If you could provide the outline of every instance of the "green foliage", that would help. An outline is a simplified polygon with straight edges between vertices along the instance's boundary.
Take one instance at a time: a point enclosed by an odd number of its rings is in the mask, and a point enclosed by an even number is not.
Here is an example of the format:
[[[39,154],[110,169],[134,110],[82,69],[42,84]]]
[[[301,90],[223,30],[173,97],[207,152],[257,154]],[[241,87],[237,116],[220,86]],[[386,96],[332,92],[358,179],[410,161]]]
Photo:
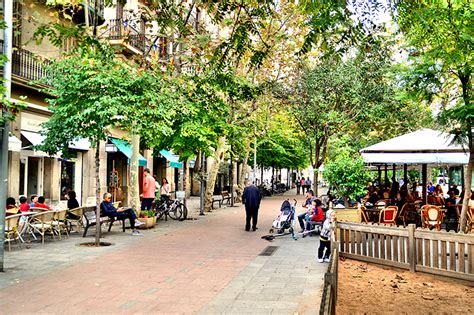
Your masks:
[[[324,177],[339,197],[354,199],[365,194],[366,190],[366,186],[369,178],[364,166],[364,161],[360,156],[354,158],[347,154],[342,154],[325,164]]]
[[[120,126],[138,133],[143,132],[145,137],[151,137],[172,132],[168,126],[169,122],[173,117],[173,111],[165,93],[158,94],[166,90],[165,84],[157,85],[160,77],[146,71],[138,73],[115,58],[113,50],[104,45],[100,50],[79,48],[73,53],[53,62],[48,68],[51,75],[43,80],[52,86],[45,91],[53,97],[48,99],[49,107],[53,114],[49,120],[43,126],[46,136],[45,143],[41,146],[41,150],[54,154],[60,150],[67,151],[68,143],[79,138],[88,138],[94,146],[100,141],[106,140],[111,128]]]
[[[444,1],[401,1],[396,4],[395,18],[404,37],[409,54],[410,62],[403,73],[403,82],[408,95],[412,96],[416,101],[440,102],[444,110],[439,121],[458,137],[464,133],[465,138],[464,142],[470,141],[472,147],[472,134],[470,140],[466,137],[472,128],[474,106],[472,102],[472,76],[474,57],[474,29],[472,25],[474,14],[474,8],[471,0],[449,0]],[[454,108],[448,109],[454,104]]]
[[[303,139],[303,136],[294,120],[290,118],[288,114],[282,113],[273,116],[270,121],[268,131],[259,139],[257,146],[257,164],[263,167],[290,168],[303,168],[308,165],[309,155]]]

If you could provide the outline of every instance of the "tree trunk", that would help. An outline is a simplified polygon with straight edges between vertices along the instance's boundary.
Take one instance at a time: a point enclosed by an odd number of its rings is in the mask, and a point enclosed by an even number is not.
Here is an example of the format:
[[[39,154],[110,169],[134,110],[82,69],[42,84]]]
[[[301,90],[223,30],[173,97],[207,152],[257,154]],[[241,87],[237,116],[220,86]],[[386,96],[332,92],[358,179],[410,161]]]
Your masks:
[[[244,159],[243,159],[241,171],[239,177],[239,184],[237,190],[237,202],[242,202],[241,196],[244,189],[246,185],[245,180],[245,174],[247,169],[247,165],[250,154],[250,143],[246,148]],[[256,185],[256,178],[254,178],[255,183]]]
[[[100,141],[98,141],[96,145],[95,164],[96,187],[96,221],[100,223],[100,201],[101,203],[100,196],[100,177],[99,173],[100,163],[100,154],[99,156],[100,148]],[[101,232],[101,226],[100,224],[96,224],[95,244],[98,248],[100,242]]]
[[[130,197],[129,206],[133,208],[138,214],[140,211],[140,207],[139,184],[139,160],[138,162],[139,156],[139,150],[140,136],[137,134],[132,134],[131,139],[132,153],[130,167]]]
[[[472,175],[474,164],[474,148],[471,147],[470,151],[469,162],[467,167],[467,171],[465,173],[464,186],[464,196],[461,213],[460,220],[461,220],[460,225],[460,231],[465,232],[467,224],[467,214],[469,207],[469,202],[471,197],[472,183]]]
[[[208,173],[206,184],[205,201],[205,211],[210,212],[212,205],[212,199],[216,181],[219,170],[220,163],[222,162],[222,157],[224,152],[225,146],[225,137],[220,137],[218,141],[218,145],[214,154],[214,162],[211,168]]]
[[[184,197],[183,202],[186,206],[187,189],[189,185],[188,184],[188,177],[189,179],[188,172],[189,170],[188,159],[187,159],[182,162],[183,164],[183,185]]]
[[[313,186],[314,196],[318,196],[318,181],[319,173],[317,168],[314,168],[313,177]]]

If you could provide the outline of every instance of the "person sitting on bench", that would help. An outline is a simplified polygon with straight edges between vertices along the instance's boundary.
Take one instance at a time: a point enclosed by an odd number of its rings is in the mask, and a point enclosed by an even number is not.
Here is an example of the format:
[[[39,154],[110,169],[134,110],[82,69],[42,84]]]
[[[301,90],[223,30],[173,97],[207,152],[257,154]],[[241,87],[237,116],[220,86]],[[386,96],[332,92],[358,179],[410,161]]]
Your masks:
[[[306,219],[305,217],[306,225],[305,231],[306,230],[307,231],[311,230],[311,222],[316,222],[316,224],[320,223],[321,227],[324,220],[324,216],[323,211],[321,205],[321,200],[315,198],[312,202],[311,212],[307,214]]]
[[[137,220],[137,216],[132,208],[127,208],[121,207],[116,209],[111,201],[112,194],[106,192],[103,196],[103,201],[100,205],[101,209],[106,216],[113,218],[117,218],[117,220],[124,220],[128,218],[130,222],[130,225],[132,229],[132,235],[138,236],[143,235],[135,228],[143,223]]]

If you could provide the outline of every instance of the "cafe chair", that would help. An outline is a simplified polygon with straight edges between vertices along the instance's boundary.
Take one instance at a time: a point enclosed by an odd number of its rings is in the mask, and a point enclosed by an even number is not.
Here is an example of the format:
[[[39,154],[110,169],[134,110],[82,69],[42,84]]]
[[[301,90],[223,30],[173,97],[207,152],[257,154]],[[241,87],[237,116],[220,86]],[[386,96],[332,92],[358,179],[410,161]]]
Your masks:
[[[358,207],[359,218],[359,222],[364,223],[369,223],[368,219],[367,218],[366,210],[367,210],[365,206],[359,204]]]
[[[67,210],[66,221],[67,226],[69,233],[73,233],[73,226],[75,226],[75,232],[79,232],[82,227],[83,229],[83,221],[82,216],[83,218],[83,212],[84,208],[82,207],[77,207],[79,208],[69,209]]]
[[[379,209],[380,210],[381,210],[387,206],[387,202],[384,200],[380,200],[375,203],[375,208]]]
[[[396,224],[395,220],[396,220],[397,215],[398,211],[398,207],[396,206],[388,206],[380,211],[379,218],[379,224]]]
[[[35,233],[39,233],[41,235],[42,239],[42,244],[44,244],[45,235],[49,232],[52,236],[54,241],[55,239],[55,231],[53,221],[54,221],[55,211],[45,211],[43,212],[37,213],[33,215],[31,219],[32,223],[30,225]]]
[[[18,225],[20,218],[23,215],[19,214],[9,216],[5,218],[5,242],[8,242],[8,251],[11,251],[11,243],[12,241],[16,241],[19,246],[21,247],[20,237],[19,236],[18,229]]]
[[[468,210],[467,215],[468,215],[467,222],[467,232],[470,233],[474,232],[474,207],[470,207]]]
[[[53,220],[51,223],[55,231],[59,235],[59,239],[61,239],[62,233],[63,232],[65,233],[68,238],[70,236],[69,235],[66,216],[68,211],[69,210],[65,209],[63,210],[59,210],[55,211],[53,218]]]
[[[444,218],[444,214],[440,207],[433,205],[424,205],[421,210],[421,217],[423,225],[424,228],[428,228],[429,229],[433,227],[435,227],[438,231],[441,230],[441,224]]]
[[[400,210],[400,211],[398,215],[398,221],[402,223],[404,227],[406,227],[408,220],[408,214],[407,212],[409,205],[408,203],[404,203]]]

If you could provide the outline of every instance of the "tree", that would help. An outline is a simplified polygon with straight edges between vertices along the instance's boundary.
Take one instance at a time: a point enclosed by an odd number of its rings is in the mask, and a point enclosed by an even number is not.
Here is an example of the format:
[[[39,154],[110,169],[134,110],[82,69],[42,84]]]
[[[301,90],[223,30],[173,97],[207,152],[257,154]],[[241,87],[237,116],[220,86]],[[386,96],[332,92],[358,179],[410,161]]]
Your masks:
[[[324,173],[325,178],[338,196],[344,198],[345,206],[348,207],[348,200],[351,199],[353,200],[365,194],[366,187],[368,180],[368,175],[365,168],[363,159],[359,156],[355,158],[346,153],[338,156],[333,160],[326,163]]]
[[[100,180],[99,173],[100,163],[99,154],[100,142],[107,140],[110,129],[119,126],[135,128],[141,131],[146,123],[147,130],[153,130],[158,133],[170,133],[165,124],[172,111],[167,102],[161,101],[156,90],[151,90],[156,84],[157,76],[147,76],[147,73],[137,73],[123,63],[116,60],[114,51],[106,45],[96,42],[92,49],[80,48],[59,60],[55,60],[48,68],[50,75],[45,79],[51,87],[45,91],[53,97],[47,99],[52,116],[43,126],[46,137],[41,149],[51,154],[55,154],[59,151],[66,152],[69,143],[80,138],[87,138],[96,149],[95,156],[96,194],[96,217],[100,218]],[[96,230],[96,246],[100,241],[100,225]],[[150,128],[152,122],[160,122],[155,124]]]
[[[472,18],[474,14],[474,8],[470,0],[445,0],[443,1],[393,1],[393,15],[400,28],[406,42],[409,55],[410,63],[404,77],[405,88],[417,99],[430,103],[442,101],[442,109],[439,121],[443,124],[448,131],[455,135],[455,139],[462,143],[469,153],[469,160],[465,180],[463,207],[461,213],[461,231],[465,231],[467,219],[468,204],[472,188],[472,173],[474,165],[474,145],[473,132],[474,112],[472,80],[474,41],[474,29],[472,25]]]

